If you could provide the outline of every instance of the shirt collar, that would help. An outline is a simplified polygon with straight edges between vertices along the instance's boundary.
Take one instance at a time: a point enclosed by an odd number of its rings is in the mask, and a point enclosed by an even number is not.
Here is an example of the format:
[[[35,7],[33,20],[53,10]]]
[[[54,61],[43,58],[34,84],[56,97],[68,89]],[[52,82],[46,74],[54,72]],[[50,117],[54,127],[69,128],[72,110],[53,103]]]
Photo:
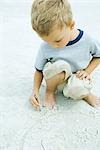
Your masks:
[[[77,38],[71,41],[69,41],[69,43],[65,46],[69,46],[74,44],[78,42],[82,37],[84,32],[82,30],[78,29],[79,31],[79,35],[76,37]]]

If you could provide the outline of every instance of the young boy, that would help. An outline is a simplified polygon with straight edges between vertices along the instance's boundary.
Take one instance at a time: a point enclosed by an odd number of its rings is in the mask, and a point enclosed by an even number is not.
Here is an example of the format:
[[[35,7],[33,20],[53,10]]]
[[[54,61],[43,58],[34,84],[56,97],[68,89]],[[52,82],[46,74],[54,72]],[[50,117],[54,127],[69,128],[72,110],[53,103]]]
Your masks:
[[[36,58],[35,67],[36,69],[34,77],[34,83],[33,92],[30,98],[30,101],[33,106],[37,108],[40,106],[39,91],[43,78],[43,76],[46,82],[45,104],[48,108],[50,106],[54,107],[55,103],[55,93],[59,86],[63,84],[62,89],[64,96],[69,97],[73,99],[82,99],[88,102],[90,105],[95,106],[100,104],[100,98],[91,93],[91,79],[90,75],[93,71],[100,63],[100,43],[97,41],[93,39],[84,32],[81,30],[76,28],[75,25],[75,21],[73,20],[73,16],[70,4],[67,0],[35,0],[32,5],[31,18],[32,26],[33,28],[37,33],[44,41],[44,42],[41,46]]]

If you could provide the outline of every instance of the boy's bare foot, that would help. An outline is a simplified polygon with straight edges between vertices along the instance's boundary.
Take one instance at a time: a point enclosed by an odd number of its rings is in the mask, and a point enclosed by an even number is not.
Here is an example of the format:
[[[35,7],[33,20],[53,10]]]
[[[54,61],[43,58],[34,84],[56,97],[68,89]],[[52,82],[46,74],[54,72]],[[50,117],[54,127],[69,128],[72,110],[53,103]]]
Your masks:
[[[83,99],[88,102],[88,103],[94,107],[100,105],[100,98],[91,93],[84,98]]]
[[[45,95],[44,107],[53,108],[54,108],[55,104],[56,104],[55,95],[53,92],[46,92]]]
[[[49,108],[54,108],[56,102],[54,101],[56,101],[55,98],[55,92],[56,90],[58,85],[64,82],[65,76],[65,72],[62,72],[58,74],[51,78],[47,80],[46,81],[47,89],[46,87],[45,99],[44,106],[48,107]]]

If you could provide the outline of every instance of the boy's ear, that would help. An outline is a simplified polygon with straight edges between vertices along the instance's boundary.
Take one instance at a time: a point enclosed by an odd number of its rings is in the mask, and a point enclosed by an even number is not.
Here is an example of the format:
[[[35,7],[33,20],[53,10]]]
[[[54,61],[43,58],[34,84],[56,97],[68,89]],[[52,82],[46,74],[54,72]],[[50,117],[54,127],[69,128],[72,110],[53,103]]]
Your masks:
[[[70,29],[73,29],[75,25],[75,21],[72,21],[70,25]]]

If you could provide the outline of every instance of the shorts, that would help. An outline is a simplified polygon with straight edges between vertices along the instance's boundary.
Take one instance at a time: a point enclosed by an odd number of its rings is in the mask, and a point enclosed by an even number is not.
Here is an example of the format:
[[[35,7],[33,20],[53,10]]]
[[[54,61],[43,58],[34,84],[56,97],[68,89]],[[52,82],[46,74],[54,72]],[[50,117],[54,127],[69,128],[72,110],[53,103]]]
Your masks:
[[[57,90],[58,90],[62,91],[64,96],[68,98],[76,99],[80,99],[86,95],[88,95],[90,93],[92,86],[92,81],[86,80],[85,78],[82,80],[80,80],[80,79],[76,77],[76,75],[72,73],[70,64],[67,62],[63,60],[59,60],[57,61],[52,63],[50,62],[46,63],[43,70],[43,75],[45,80],[47,80],[60,73],[64,71],[65,73],[65,79],[63,84],[58,85]]]

